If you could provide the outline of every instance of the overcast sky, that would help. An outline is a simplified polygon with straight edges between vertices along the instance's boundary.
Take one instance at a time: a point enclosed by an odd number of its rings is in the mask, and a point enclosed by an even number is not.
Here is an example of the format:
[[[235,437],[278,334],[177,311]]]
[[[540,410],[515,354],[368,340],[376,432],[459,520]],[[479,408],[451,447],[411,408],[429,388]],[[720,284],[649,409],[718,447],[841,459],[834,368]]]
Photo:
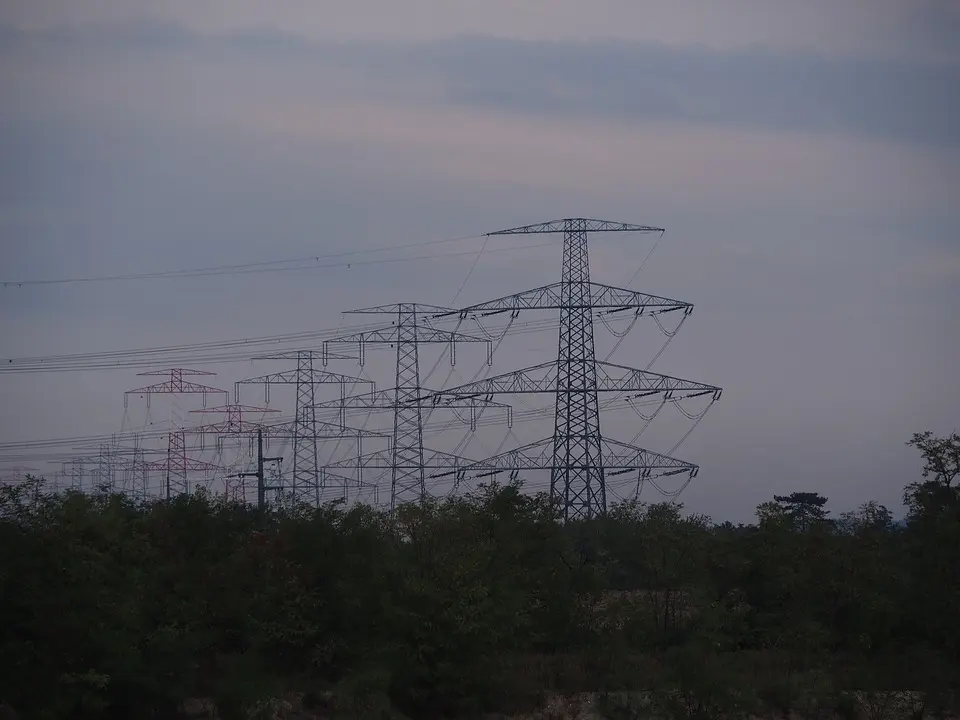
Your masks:
[[[682,501],[719,519],[748,520],[757,503],[797,489],[822,492],[836,513],[872,498],[898,508],[902,487],[917,476],[919,459],[904,443],[914,431],[949,432],[960,427],[960,92],[960,6],[948,0],[653,2],[359,0],[334,6],[303,0],[167,0],[5,0],[0,7],[0,281],[109,275],[264,261],[463,236],[562,217],[583,216],[663,226],[668,232],[633,284],[635,289],[695,303],[696,311],[652,369],[724,387],[723,398],[676,454],[703,467]],[[462,253],[451,258],[311,271],[155,281],[0,287],[0,354],[6,358],[187,343],[336,327],[343,309],[401,301],[450,304],[476,258]],[[146,383],[131,370],[0,376],[2,441],[109,433],[121,424],[123,391]],[[456,302],[476,302],[559,280],[560,245],[509,253],[502,238],[480,258]],[[598,239],[590,250],[594,280],[621,285],[636,271],[655,238]],[[557,341],[550,333],[522,337],[498,354],[496,372],[550,359]],[[656,336],[640,330],[612,359],[642,368],[657,351]],[[262,370],[252,365],[215,367],[221,387]],[[634,435],[623,416],[604,425],[621,441]],[[469,378],[483,355],[465,353],[457,373]],[[482,241],[473,239],[442,252],[480,251]],[[657,437],[649,449],[665,451],[673,442]]]

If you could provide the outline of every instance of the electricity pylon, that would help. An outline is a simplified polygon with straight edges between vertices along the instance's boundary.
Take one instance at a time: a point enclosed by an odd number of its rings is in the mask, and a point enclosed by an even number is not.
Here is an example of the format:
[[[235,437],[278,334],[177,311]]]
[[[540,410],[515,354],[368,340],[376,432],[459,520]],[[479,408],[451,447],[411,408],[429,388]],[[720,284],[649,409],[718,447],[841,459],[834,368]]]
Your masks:
[[[294,385],[296,389],[296,401],[293,428],[293,471],[291,491],[296,502],[304,502],[316,505],[320,504],[321,479],[318,453],[315,386],[319,384],[339,384],[341,397],[346,397],[346,385],[363,384],[373,386],[372,382],[364,379],[322,371],[314,368],[314,362],[318,353],[312,350],[301,350],[274,355],[264,356],[256,359],[284,359],[297,361],[296,369],[243,380],[235,384],[235,401],[240,402],[240,384],[264,384],[265,403],[269,404],[269,387],[274,384]]]
[[[720,388],[595,361],[593,311],[598,310],[611,312],[633,309],[638,316],[680,311],[689,316],[692,304],[591,282],[588,251],[588,233],[595,232],[663,233],[661,228],[581,218],[572,218],[494,232],[487,235],[563,234],[563,265],[561,282],[434,316],[466,315],[535,309],[560,311],[560,327],[556,362],[468,384],[440,393],[434,400],[508,392],[547,392],[555,395],[555,420],[553,438],[529,445],[481,462],[483,473],[547,467],[551,470],[550,496],[561,508],[565,520],[590,518],[607,512],[605,470],[639,470],[642,476],[655,469],[670,473],[683,471],[695,476],[697,466],[631,446],[606,440],[601,435],[598,392],[712,394],[718,400]],[[543,451],[543,444],[553,445],[548,463]]]
[[[364,363],[366,344],[388,344],[396,348],[395,385],[392,398],[387,399],[387,406],[393,410],[393,441],[389,455],[378,453],[352,467],[372,467],[391,470],[391,511],[399,504],[407,502],[421,502],[426,498],[423,423],[419,362],[419,344],[424,343],[444,343],[450,345],[450,362],[455,364],[455,347],[457,342],[486,342],[488,349],[487,362],[491,362],[491,344],[485,339],[430,327],[417,320],[423,315],[433,315],[451,312],[450,308],[410,303],[401,303],[349,311],[354,314],[386,314],[396,317],[392,326],[342,336],[325,341],[323,347],[326,358],[328,343],[356,343],[359,347],[360,365]],[[431,450],[431,459],[443,457],[441,462],[469,464],[469,460]],[[330,467],[347,467],[340,462]]]

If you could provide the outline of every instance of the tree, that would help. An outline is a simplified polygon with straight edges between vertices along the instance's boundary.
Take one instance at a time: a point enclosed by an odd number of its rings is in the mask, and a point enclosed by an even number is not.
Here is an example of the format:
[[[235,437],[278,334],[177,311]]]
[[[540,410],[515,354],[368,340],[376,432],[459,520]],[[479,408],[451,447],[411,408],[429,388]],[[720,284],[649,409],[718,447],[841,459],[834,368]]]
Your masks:
[[[922,480],[909,483],[904,490],[904,500],[908,508],[907,544],[909,548],[913,613],[910,617],[916,633],[927,638],[933,646],[952,654],[960,653],[960,629],[954,619],[960,615],[960,479],[960,436],[955,433],[946,437],[936,437],[929,431],[915,434],[907,444],[918,449],[923,459]]]
[[[792,520],[789,515],[786,508],[780,503],[772,501],[765,501],[757,506],[755,513],[757,517],[759,525],[766,528],[779,527],[787,527],[792,524]]]
[[[954,484],[960,476],[960,436],[955,432],[949,436],[940,438],[934,436],[930,430],[920,433],[915,433],[907,445],[915,447],[920,451],[924,464],[922,470],[923,481],[916,481],[907,485],[904,492],[904,502],[908,507],[910,519],[917,519],[924,515],[931,515],[945,513],[956,513],[960,508],[960,486]]]
[[[892,512],[883,505],[873,500],[863,504],[856,510],[842,513],[838,522],[838,529],[847,534],[858,534],[866,532],[888,532],[893,528]]]
[[[829,512],[823,508],[828,499],[814,492],[794,492],[787,496],[774,496],[774,501],[783,507],[787,516],[791,519],[795,527],[804,532],[814,525],[825,521]]]

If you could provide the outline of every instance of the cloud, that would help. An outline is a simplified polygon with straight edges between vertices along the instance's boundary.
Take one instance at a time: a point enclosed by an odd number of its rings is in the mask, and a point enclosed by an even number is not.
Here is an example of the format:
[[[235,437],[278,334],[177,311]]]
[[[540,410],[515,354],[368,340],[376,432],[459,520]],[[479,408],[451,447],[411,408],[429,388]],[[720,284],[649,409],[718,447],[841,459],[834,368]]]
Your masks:
[[[958,48],[949,28],[956,28],[960,14],[952,0],[847,0],[841,4],[831,0],[729,0],[723,3],[678,3],[668,0],[638,3],[633,0],[597,0],[586,7],[578,0],[488,0],[479,4],[444,0],[409,0],[401,5],[389,0],[362,0],[321,7],[309,0],[276,0],[267,4],[257,0],[166,0],[162,6],[148,0],[33,0],[0,6],[0,18],[22,27],[43,27],[137,20],[156,14],[201,33],[220,33],[259,27],[295,33],[319,40],[430,41],[466,34],[485,35],[518,40],[622,40],[724,50],[764,47],[845,57],[958,58]]]
[[[486,38],[464,38],[410,51],[414,60],[426,73],[430,67],[442,78],[448,97],[454,102],[538,116],[579,115],[618,118],[628,122],[679,121],[773,131],[831,133],[953,146],[960,145],[960,96],[954,91],[960,82],[960,68],[876,61],[835,60],[758,50],[723,53],[650,44],[606,43],[527,43]]]
[[[212,36],[199,35],[171,22],[128,21],[110,25],[57,28],[32,34],[5,28],[8,52],[35,46],[91,62],[135,54],[143,62],[175,61],[188,55],[211,64],[235,60],[252,78],[272,71],[281,85],[310,98],[329,83],[359,92],[413,96],[416,100],[534,117],[597,118],[639,125],[650,123],[692,123],[770,132],[836,134],[932,146],[960,147],[960,64],[934,64],[903,60],[851,59],[757,49],[721,51],[644,42],[608,41],[523,41],[484,36],[468,36],[417,43],[390,44],[321,42],[278,31],[247,30]],[[284,68],[296,65],[290,78],[279,78]],[[317,73],[311,83],[307,68]]]

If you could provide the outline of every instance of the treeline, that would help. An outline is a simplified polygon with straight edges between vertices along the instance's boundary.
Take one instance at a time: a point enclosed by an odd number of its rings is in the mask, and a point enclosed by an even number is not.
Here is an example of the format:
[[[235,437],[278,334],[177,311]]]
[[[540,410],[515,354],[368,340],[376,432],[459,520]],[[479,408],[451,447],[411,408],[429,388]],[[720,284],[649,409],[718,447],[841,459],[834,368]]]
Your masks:
[[[624,503],[597,520],[561,525],[545,496],[526,496],[518,486],[487,485],[468,497],[385,513],[361,506],[264,511],[198,494],[138,505],[118,494],[45,493],[39,479],[0,491],[0,696],[27,718],[176,718],[186,698],[212,698],[222,717],[249,717],[262,700],[299,692],[305,705],[339,717],[467,717],[480,712],[518,713],[541,705],[545,694],[601,693],[609,717],[641,717],[617,691],[650,691],[664,717],[740,717],[759,709],[828,708],[842,713],[847,691],[915,690],[929,711],[948,705],[960,678],[960,436],[937,438],[925,432],[912,440],[926,461],[926,477],[905,487],[907,523],[895,525],[887,508],[872,502],[832,519],[820,494],[799,492],[760,505],[756,525],[716,524],[675,504]]]

